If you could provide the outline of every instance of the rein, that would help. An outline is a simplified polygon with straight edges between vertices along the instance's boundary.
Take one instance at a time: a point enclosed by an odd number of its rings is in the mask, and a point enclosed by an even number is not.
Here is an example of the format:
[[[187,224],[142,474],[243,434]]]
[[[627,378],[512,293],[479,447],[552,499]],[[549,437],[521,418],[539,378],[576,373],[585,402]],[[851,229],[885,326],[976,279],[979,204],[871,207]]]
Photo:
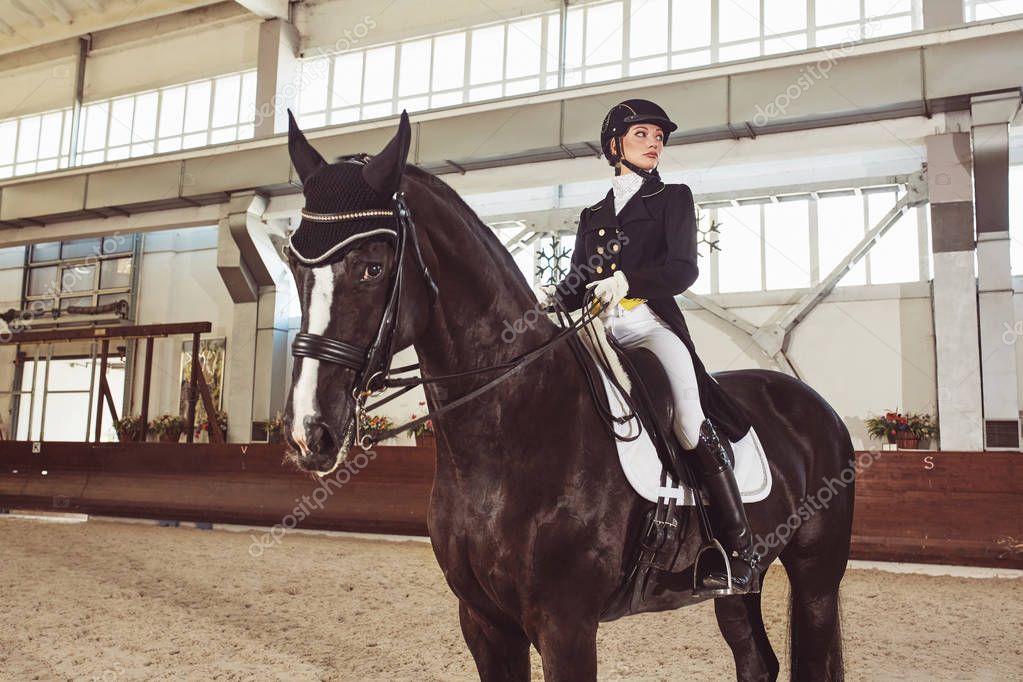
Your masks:
[[[567,321],[553,337],[514,359],[486,367],[433,377],[392,377],[391,373],[400,373],[419,369],[419,363],[395,368],[390,368],[400,300],[398,296],[406,253],[410,245],[417,260],[416,265],[428,285],[431,307],[436,301],[438,289],[423,260],[410,212],[405,202],[403,191],[394,193],[392,209],[374,209],[373,216],[395,216],[396,230],[374,230],[362,236],[369,236],[383,232],[392,233],[397,237],[396,264],[389,286],[388,300],[374,342],[366,349],[322,335],[303,332],[297,334],[292,347],[293,356],[314,359],[343,366],[354,370],[357,376],[353,390],[355,441],[364,452],[381,441],[416,427],[469,401],[490,390],[567,338],[574,335],[599,315],[601,303],[595,310],[586,302],[581,316],[575,321],[555,298],[559,322],[563,314]],[[418,386],[490,372],[504,370],[501,374],[459,398],[413,421],[373,434],[361,434],[361,423],[364,415]],[[622,441],[636,440],[642,432],[641,422],[636,436],[625,438],[615,432],[609,422],[624,423],[637,418],[634,402],[611,372],[609,376],[630,409],[630,413],[618,418],[600,403],[594,381],[585,363],[582,350],[573,345],[573,351],[586,376],[591,395],[612,435]],[[314,222],[340,222],[365,218],[368,211],[326,214],[312,213],[303,209],[302,217]],[[332,249],[317,259],[307,259],[296,252],[289,239],[288,249],[307,265],[323,262],[339,249]],[[400,391],[366,406],[367,398],[394,387],[403,387]],[[343,445],[352,426],[348,426],[341,440]],[[585,296],[592,301],[593,291],[587,291]],[[602,364],[608,365],[607,357],[602,357]]]

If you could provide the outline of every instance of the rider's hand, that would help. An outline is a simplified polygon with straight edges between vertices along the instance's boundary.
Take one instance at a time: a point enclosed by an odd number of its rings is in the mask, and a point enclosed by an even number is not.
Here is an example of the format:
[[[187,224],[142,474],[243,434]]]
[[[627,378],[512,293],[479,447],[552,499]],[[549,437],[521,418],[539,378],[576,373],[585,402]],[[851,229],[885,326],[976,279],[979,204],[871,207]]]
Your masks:
[[[605,307],[609,309],[618,304],[621,300],[627,296],[629,287],[627,279],[623,272],[619,270],[610,277],[586,284],[586,288],[593,288],[594,297],[602,301]]]

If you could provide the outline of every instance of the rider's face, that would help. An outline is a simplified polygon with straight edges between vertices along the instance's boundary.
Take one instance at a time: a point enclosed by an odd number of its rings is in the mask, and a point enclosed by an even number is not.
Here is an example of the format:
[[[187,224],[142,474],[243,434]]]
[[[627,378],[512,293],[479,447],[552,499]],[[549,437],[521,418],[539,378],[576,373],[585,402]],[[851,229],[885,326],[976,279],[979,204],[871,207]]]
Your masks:
[[[624,158],[646,170],[650,170],[657,166],[663,147],[664,134],[662,128],[653,124],[633,124],[623,137]],[[623,172],[630,172],[627,166],[623,166]]]

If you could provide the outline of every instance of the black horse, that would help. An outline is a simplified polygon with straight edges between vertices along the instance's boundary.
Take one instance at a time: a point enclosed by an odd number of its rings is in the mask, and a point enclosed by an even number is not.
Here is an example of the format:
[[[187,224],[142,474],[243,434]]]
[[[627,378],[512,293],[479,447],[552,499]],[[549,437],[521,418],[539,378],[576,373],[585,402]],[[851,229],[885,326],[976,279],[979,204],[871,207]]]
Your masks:
[[[537,301],[508,251],[455,191],[434,176],[406,162],[412,132],[404,111],[396,134],[377,156],[361,155],[326,164],[293,122],[288,145],[305,192],[304,222],[292,237],[290,266],[302,301],[302,329],[293,347],[295,366],[285,417],[292,460],[305,471],[329,472],[353,445],[355,408],[381,358],[390,363],[390,350],[415,346],[423,378],[457,374],[446,382],[425,384],[429,410],[440,410],[492,381],[492,375],[461,372],[510,362],[555,337],[559,328],[536,311]],[[595,680],[597,668],[596,634],[603,610],[625,576],[645,513],[653,505],[634,493],[619,466],[616,447],[589,392],[583,370],[567,345],[559,342],[491,388],[436,417],[437,461],[428,519],[432,549],[458,601],[461,626],[482,680],[529,680],[529,645],[539,650],[547,680]],[[766,567],[778,556],[791,581],[790,658],[792,680],[838,680],[844,677],[838,593],[849,555],[856,457],[843,421],[816,391],[786,374],[763,370],[715,372],[716,379],[750,416],[769,460],[774,485],[768,498],[746,507]],[[732,649],[739,680],[774,680],[780,669],[761,617],[761,594],[716,598],[715,609],[721,633]],[[689,574],[666,574],[647,610],[673,609],[692,602]],[[683,557],[690,566],[701,543],[693,507],[687,507]],[[522,333],[503,334],[510,324]]]

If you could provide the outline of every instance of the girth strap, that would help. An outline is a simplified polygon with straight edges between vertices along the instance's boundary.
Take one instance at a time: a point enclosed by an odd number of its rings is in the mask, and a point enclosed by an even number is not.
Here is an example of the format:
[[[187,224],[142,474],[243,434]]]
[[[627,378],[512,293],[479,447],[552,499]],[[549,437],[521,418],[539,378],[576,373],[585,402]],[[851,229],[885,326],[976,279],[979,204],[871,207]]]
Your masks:
[[[358,372],[362,369],[365,361],[366,350],[342,341],[326,337],[322,335],[301,332],[296,335],[292,347],[293,356],[315,359],[342,365]]]

